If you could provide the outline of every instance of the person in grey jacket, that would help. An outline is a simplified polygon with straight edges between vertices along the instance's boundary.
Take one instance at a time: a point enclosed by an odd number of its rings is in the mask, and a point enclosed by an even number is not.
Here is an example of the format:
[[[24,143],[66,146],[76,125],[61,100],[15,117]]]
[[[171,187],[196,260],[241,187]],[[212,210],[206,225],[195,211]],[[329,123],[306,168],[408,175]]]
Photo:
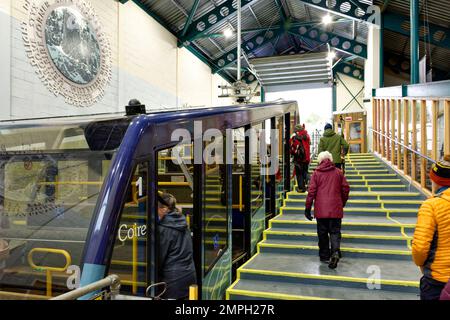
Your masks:
[[[158,216],[159,220],[158,224],[159,244],[159,273],[161,282],[165,282],[167,286],[167,290],[162,297],[164,299],[185,299],[189,297],[189,286],[197,283],[195,267],[193,257],[193,245],[190,231],[185,217],[176,206],[176,200],[173,195],[166,193],[158,193]]]

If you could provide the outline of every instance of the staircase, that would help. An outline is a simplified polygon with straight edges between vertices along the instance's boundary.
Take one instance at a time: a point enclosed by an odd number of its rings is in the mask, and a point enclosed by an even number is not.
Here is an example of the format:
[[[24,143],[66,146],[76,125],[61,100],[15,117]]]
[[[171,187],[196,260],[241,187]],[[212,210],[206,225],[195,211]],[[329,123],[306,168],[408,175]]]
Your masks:
[[[237,279],[227,291],[227,299],[350,299],[354,300],[379,299],[418,299],[420,271],[413,263],[411,255],[411,241],[414,230],[418,208],[425,197],[416,190],[410,191],[409,184],[373,154],[350,154],[346,161],[346,177],[351,187],[350,197],[346,207],[342,227],[342,237],[341,250],[343,256],[335,270],[329,269],[328,265],[319,261],[315,220],[310,222],[304,217],[305,199],[306,195],[289,191],[281,209],[281,214],[270,220],[268,229],[264,231],[263,239],[258,245],[258,253],[237,270]],[[312,163],[311,170],[318,164]]]

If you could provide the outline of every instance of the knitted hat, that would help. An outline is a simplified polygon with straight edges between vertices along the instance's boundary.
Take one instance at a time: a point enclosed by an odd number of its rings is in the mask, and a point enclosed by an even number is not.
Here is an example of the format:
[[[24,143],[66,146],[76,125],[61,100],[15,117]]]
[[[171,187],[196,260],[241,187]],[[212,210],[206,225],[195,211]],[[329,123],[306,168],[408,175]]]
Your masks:
[[[325,126],[324,130],[331,129],[332,129],[332,125],[328,123],[325,125]]]
[[[433,164],[430,171],[430,177],[432,181],[441,186],[450,186],[450,153],[449,155],[445,155],[443,159],[437,163]]]
[[[295,131],[300,131],[304,129],[305,129],[305,125],[303,124],[304,125],[298,124],[296,125],[295,126]]]

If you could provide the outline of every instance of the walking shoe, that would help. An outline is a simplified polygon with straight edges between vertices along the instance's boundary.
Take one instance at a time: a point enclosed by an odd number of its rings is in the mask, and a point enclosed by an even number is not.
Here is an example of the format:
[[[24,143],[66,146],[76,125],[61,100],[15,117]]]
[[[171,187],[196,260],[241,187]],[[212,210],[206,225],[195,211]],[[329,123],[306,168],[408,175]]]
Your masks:
[[[339,261],[339,253],[337,252],[335,252],[331,258],[328,266],[330,269],[334,269],[336,268]]]

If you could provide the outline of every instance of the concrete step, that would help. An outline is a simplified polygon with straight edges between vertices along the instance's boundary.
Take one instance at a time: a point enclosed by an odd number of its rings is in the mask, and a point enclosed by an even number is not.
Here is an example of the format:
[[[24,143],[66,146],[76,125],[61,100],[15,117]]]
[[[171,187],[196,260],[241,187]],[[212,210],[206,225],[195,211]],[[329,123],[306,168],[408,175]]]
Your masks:
[[[390,209],[381,208],[351,207],[344,207],[344,216],[366,216],[370,217],[377,216],[381,216],[385,217],[389,215],[389,216],[394,218],[398,216],[403,217],[417,217],[417,210],[411,209],[396,208]],[[283,207],[279,210],[285,215],[304,215],[305,206],[299,206],[297,207]],[[311,213],[314,214],[314,206]]]

